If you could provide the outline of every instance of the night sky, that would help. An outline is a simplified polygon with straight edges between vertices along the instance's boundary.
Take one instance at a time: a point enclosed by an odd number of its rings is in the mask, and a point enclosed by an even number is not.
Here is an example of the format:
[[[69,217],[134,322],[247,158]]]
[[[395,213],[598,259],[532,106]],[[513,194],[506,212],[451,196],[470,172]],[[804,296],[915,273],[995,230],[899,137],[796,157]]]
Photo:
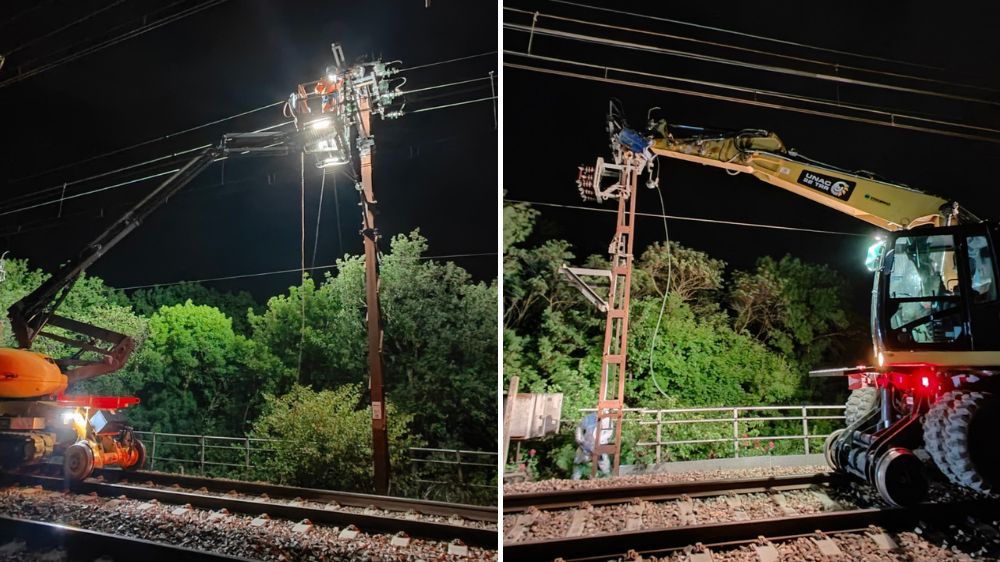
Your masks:
[[[222,133],[250,131],[284,121],[280,106],[113,156],[25,180],[25,176],[285,99],[298,83],[319,77],[331,60],[330,42],[341,42],[348,62],[374,54],[408,67],[497,50],[496,11],[489,3],[434,0],[428,9],[423,0],[364,2],[232,0],[0,89],[4,149],[0,158],[0,212],[21,206],[10,200],[87,176],[220,140]],[[89,270],[117,287],[296,268],[300,265],[299,158],[293,157],[218,162]],[[372,119],[376,143],[374,179],[384,251],[390,236],[417,228],[429,239],[429,255],[495,252],[497,247],[497,138],[490,101],[410,115],[395,121]],[[115,1],[44,1],[4,2],[0,12],[0,53],[11,53],[0,73],[0,84],[24,69],[57,58],[52,54],[84,40],[110,38],[116,25],[138,26],[135,19],[164,9],[172,3],[140,0],[124,1],[66,30],[19,50],[20,46]],[[59,219],[57,205],[0,216],[0,248],[50,271],[74,254],[116,216],[155,185],[152,180],[65,202]],[[344,253],[361,254],[360,216],[353,184],[342,175],[336,177],[338,197],[333,199],[334,175],[327,176],[316,264],[328,264]],[[485,76],[497,67],[496,54],[402,73],[408,90]],[[407,110],[491,96],[489,80],[410,95]],[[297,273],[211,283],[223,290],[248,289],[260,300],[297,282]],[[311,264],[321,174],[306,161],[306,265]],[[67,196],[167,169],[184,157],[136,171],[118,174],[68,188]],[[496,256],[454,259],[480,280],[496,279]],[[188,0],[161,14],[204,3]],[[341,228],[335,228],[338,202]]]
[[[870,170],[888,179],[954,199],[984,219],[995,217],[998,197],[991,166],[1000,156],[1000,144],[967,140],[571,78],[551,76],[505,67],[505,186],[508,198],[574,205],[594,205],[580,201],[575,185],[577,166],[609,155],[605,121],[609,97],[621,100],[632,128],[644,129],[648,107],[661,106],[661,115],[673,123],[734,129],[759,128],[771,130],[804,155],[845,168]],[[855,10],[842,3],[833,11],[802,3],[705,2],[667,3],[615,3],[616,8],[807,44],[942,67],[938,70],[860,59],[799,48],[541,0],[507,0],[503,6],[721,42],[797,56],[996,88],[1000,81],[994,71],[1000,48],[990,24],[963,11],[931,10],[896,2],[892,6],[867,3]],[[986,127],[1000,126],[997,106],[864,88],[608,47],[534,36],[533,54],[800,94],[895,108],[902,112],[929,114]],[[661,158],[667,214],[834,230],[872,236],[878,229],[745,175],[730,178],[724,171]],[[853,308],[866,319],[871,279],[862,262],[872,238],[782,231],[670,221],[670,238],[724,260],[733,268],[750,268],[760,255],[791,255],[831,266],[847,278],[857,299]],[[531,243],[547,238],[563,238],[572,242],[580,259],[590,254],[605,254],[614,228],[614,215],[539,207],[543,218]],[[656,37],[562,24],[561,29],[760,63],[830,72],[822,67]],[[639,219],[636,252],[665,236],[660,219]],[[951,84],[917,84],[925,88],[1000,101],[999,92],[964,89]],[[643,189],[638,195],[639,211],[660,213],[656,192]],[[526,50],[528,35],[504,29],[504,49]],[[883,76],[847,74],[872,80],[910,86],[915,83]],[[532,16],[505,12],[503,22],[530,24]],[[504,61],[540,66],[527,59],[506,55]],[[541,17],[538,25],[555,25]]]

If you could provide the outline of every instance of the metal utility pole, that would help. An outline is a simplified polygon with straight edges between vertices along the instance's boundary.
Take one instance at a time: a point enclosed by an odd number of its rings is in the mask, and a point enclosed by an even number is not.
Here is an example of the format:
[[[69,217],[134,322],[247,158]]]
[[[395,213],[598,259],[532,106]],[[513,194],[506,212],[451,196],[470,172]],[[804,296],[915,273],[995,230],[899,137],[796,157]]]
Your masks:
[[[382,342],[383,336],[379,301],[378,230],[375,224],[372,159],[374,146],[374,137],[371,131],[371,117],[374,112],[383,118],[401,116],[403,111],[387,112],[388,108],[401,93],[399,89],[403,81],[394,86],[389,83],[390,77],[398,72],[379,60],[348,65],[339,43],[331,46],[334,62],[317,82],[300,85],[287,106],[295,119],[297,128],[307,132],[307,137],[313,139],[305,144],[304,152],[315,155],[317,168],[325,169],[349,164],[353,160],[351,153],[356,148],[360,162],[360,181],[356,186],[360,196],[362,209],[362,234],[365,253],[366,324],[368,340],[368,363],[370,379],[374,488],[377,494],[388,494],[390,471],[386,407],[383,380]]]
[[[378,232],[375,224],[373,208],[376,203],[373,193],[372,180],[372,155],[374,140],[370,128],[370,101],[366,94],[358,98],[358,130],[357,145],[360,157],[361,179],[361,193],[363,209],[363,224],[362,233],[365,251],[366,315],[372,423],[372,438],[375,492],[379,494],[388,494],[390,465],[389,460],[387,422],[383,382],[382,331],[379,299],[378,242]]]

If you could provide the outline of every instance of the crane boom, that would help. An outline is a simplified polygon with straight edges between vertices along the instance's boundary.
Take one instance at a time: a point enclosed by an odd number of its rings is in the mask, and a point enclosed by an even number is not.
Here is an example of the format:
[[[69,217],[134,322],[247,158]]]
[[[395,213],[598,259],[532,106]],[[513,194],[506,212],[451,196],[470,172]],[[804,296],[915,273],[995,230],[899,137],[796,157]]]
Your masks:
[[[806,158],[793,150],[789,150],[776,134],[764,130],[714,131],[699,128],[670,126],[663,120],[652,127],[652,139],[625,128],[618,134],[623,143],[633,150],[725,169],[732,173],[748,173],[761,180],[889,231],[903,230],[923,225],[942,226],[959,222],[979,222],[976,218],[951,201],[898,184],[882,180],[867,172],[857,171],[851,172]]]

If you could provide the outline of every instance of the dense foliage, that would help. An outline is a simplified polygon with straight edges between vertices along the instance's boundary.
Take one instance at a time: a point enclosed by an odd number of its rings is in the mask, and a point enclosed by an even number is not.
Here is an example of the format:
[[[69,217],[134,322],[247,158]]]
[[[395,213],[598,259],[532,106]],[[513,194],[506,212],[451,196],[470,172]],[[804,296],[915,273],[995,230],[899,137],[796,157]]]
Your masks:
[[[140,343],[125,369],[78,385],[69,392],[138,395],[143,402],[127,413],[137,429],[176,433],[243,436],[252,433],[290,439],[301,450],[308,435],[318,442],[335,437],[335,443],[316,443],[292,474],[278,469],[276,464],[268,464],[272,478],[301,483],[361,485],[370,454],[370,426],[366,392],[368,377],[363,258],[348,256],[338,262],[337,270],[319,279],[306,276],[301,283],[259,305],[246,293],[229,294],[193,283],[144,289],[128,294],[105,285],[100,278],[85,276],[76,283],[58,312],[63,315],[128,334]],[[421,442],[435,447],[494,450],[496,442],[497,285],[474,282],[460,266],[426,259],[427,241],[416,232],[394,238],[380,261],[384,336],[385,384],[395,446]],[[6,278],[0,285],[0,305],[5,309],[48,277],[22,260],[5,260]],[[68,354],[62,345],[38,338],[35,349],[58,357]],[[4,346],[14,344],[6,317],[0,325]],[[278,448],[277,459],[289,460],[290,449]],[[303,427],[294,427],[299,416]]]
[[[852,335],[842,281],[831,269],[787,256],[779,260],[763,256],[752,271],[727,271],[725,262],[673,241],[652,243],[638,257],[633,275],[626,402],[629,407],[658,408],[701,406],[787,404],[816,399],[815,389],[807,380],[807,371],[819,364],[838,360],[845,340]],[[535,245],[528,244],[538,213],[524,204],[511,204],[504,207],[504,376],[519,375],[521,391],[563,393],[563,420],[580,419],[579,408],[592,408],[596,400],[605,317],[557,274],[560,265],[584,262],[591,266],[602,267],[603,258],[576,259],[569,242],[550,239]],[[573,446],[565,435],[548,444],[550,462],[568,470]],[[627,437],[623,462],[637,460]]]

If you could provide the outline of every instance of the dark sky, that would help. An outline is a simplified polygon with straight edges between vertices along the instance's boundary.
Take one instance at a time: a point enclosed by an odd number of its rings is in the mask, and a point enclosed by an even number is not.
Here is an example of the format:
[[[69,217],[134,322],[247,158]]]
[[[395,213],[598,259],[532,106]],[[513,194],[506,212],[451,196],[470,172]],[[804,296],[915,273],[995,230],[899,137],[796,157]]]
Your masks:
[[[762,128],[777,132],[786,144],[813,158],[849,169],[866,169],[896,181],[957,200],[983,218],[995,217],[998,193],[991,169],[1000,156],[1000,144],[966,140],[571,78],[549,76],[505,67],[505,186],[508,198],[582,205],[574,183],[578,165],[609,154],[604,126],[609,97],[621,99],[632,127],[644,128],[647,108],[662,106],[661,115],[674,123],[735,129]],[[838,5],[831,11],[826,4],[731,2],[614,3],[621,9],[813,45],[942,67],[939,71],[816,52],[752,39],[539,0],[508,0],[505,6],[622,26],[635,27],[892,72],[912,73],[946,81],[1000,87],[995,69],[1000,47],[990,23],[965,11],[923,8],[910,3]],[[531,50],[535,54],[821,97],[896,108],[910,113],[933,114],[986,127],[1000,126],[998,107],[843,85],[676,58],[535,36]],[[876,228],[746,176],[730,177],[722,171],[678,161],[663,161],[662,178],[668,214],[876,234]],[[869,238],[777,231],[671,221],[670,238],[727,261],[734,268],[750,268],[759,256],[789,254],[833,267],[848,278],[858,298],[855,308],[864,315],[871,278],[862,265]],[[534,241],[555,236],[575,243],[578,256],[605,252],[614,228],[613,215],[540,207],[543,219]],[[820,70],[809,65],[635,34],[599,31],[603,36],[755,62]],[[639,219],[636,252],[664,237],[659,219]],[[967,90],[947,83],[926,85],[932,89],[1000,101],[997,91]],[[659,203],[654,191],[642,190],[638,196],[639,211],[659,213]],[[504,49],[525,50],[528,35],[504,30]],[[504,22],[530,22],[531,17],[507,12]],[[876,81],[913,84],[884,76],[859,75]],[[513,166],[531,165],[531,174],[512,173]],[[561,26],[566,30],[594,33],[594,28]]]
[[[423,0],[364,2],[231,0],[155,30],[0,89],[3,149],[0,159],[0,212],[13,207],[11,198],[140,161],[217,141],[223,133],[249,131],[284,120],[278,107],[96,161],[18,182],[19,178],[287,98],[297,83],[318,77],[331,61],[329,43],[340,41],[349,62],[373,54],[411,66],[497,50],[496,10],[487,3],[435,0],[426,8]],[[299,157],[293,157],[217,163],[91,269],[115,287],[293,268],[300,266]],[[461,107],[408,115],[396,121],[372,121],[376,142],[374,186],[381,208],[377,223],[385,237],[419,228],[429,240],[430,255],[496,252],[497,139],[490,102]],[[74,254],[128,204],[152,188],[155,182],[145,182],[66,202],[59,220],[57,205],[0,217],[0,247],[49,271]],[[29,67],[54,59],[52,53],[89,39],[113,37],[113,27],[171,5],[169,1],[127,0],[73,27],[11,53],[0,74],[0,82]],[[6,53],[115,1],[43,1],[4,2],[0,12],[0,52]],[[361,253],[357,196],[350,182],[338,176],[338,201],[333,200],[333,176],[327,177],[316,264],[332,263],[343,252]],[[485,76],[497,65],[495,55],[405,72],[408,90]],[[427,107],[490,96],[489,80],[412,95],[407,108]],[[212,284],[219,289],[250,289],[259,299],[282,291],[296,280],[296,273]],[[307,266],[311,258],[320,185],[319,172],[306,168]],[[455,259],[481,281],[496,278],[495,256]],[[116,175],[69,188],[67,195],[170,168],[164,165]],[[203,2],[187,0],[149,20]],[[341,230],[336,229],[336,202],[340,209]]]

